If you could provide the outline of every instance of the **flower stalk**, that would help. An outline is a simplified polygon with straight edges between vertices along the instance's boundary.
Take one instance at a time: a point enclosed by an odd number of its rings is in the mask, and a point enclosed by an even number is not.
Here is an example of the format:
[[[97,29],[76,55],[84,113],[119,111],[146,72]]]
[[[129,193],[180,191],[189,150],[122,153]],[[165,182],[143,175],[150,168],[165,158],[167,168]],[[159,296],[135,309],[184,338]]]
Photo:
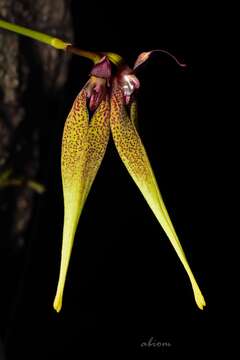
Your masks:
[[[0,28],[13,32],[17,34],[25,36],[38,41],[46,44],[56,49],[61,50],[86,58],[90,59],[94,63],[98,62],[102,57],[96,53],[76,48],[70,43],[56,37],[48,35],[44,33],[30,29],[26,27],[20,26],[0,19]]]
[[[0,28],[2,28],[18,34],[21,35],[31,38],[38,41],[49,45],[57,49],[64,50],[66,50],[66,47],[70,45],[70,44],[60,39],[43,33],[38,31],[32,30],[28,28],[14,24],[11,23],[7,21],[3,20],[0,19]]]

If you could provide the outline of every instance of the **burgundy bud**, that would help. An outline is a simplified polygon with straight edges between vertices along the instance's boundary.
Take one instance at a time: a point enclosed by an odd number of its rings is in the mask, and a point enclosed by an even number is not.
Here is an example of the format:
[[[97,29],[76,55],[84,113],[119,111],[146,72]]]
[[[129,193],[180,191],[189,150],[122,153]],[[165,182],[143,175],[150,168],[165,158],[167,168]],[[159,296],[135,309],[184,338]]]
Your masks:
[[[91,71],[90,75],[91,75],[102,78],[106,79],[110,79],[111,75],[111,66],[110,62],[106,56],[105,56],[97,63],[96,63]]]

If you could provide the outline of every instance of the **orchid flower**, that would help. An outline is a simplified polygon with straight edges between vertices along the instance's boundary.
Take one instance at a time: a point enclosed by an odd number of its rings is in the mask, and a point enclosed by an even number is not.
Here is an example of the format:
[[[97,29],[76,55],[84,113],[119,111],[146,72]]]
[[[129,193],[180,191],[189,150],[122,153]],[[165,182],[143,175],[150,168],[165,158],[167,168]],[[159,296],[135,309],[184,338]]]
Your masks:
[[[140,54],[135,63],[133,69],[123,64],[119,64],[116,76],[112,76],[111,64],[116,58],[113,54],[103,56],[94,66],[90,74],[90,78],[78,95],[68,116],[64,128],[62,146],[62,177],[64,200],[64,220],[61,263],[59,279],[56,296],[54,302],[54,307],[57,312],[61,310],[64,287],[77,225],[89,192],[104,156],[111,132],[117,150],[121,159],[133,180],[141,192],[169,239],[185,269],[189,277],[197,305],[201,310],[205,305],[205,301],[191,270],[164,203],[146,152],[135,125],[137,114],[134,93],[140,87],[140,83],[134,71],[149,58],[153,51]],[[163,51],[173,57],[180,66],[185,66],[185,64],[180,64],[177,59],[167,52]]]
[[[64,220],[61,261],[59,279],[53,308],[58,312],[61,310],[64,287],[76,230],[86,200],[104,156],[111,132],[117,150],[121,159],[133,180],[136,184],[173,246],[188,275],[193,291],[197,306],[202,310],[206,303],[189,265],[164,203],[145,149],[136,128],[137,114],[136,101],[134,97],[136,90],[140,87],[140,83],[134,71],[147,60],[153,52],[161,52],[172,57],[180,67],[185,67],[172,54],[165,50],[157,50],[141,53],[138,57],[132,69],[125,64],[121,56],[113,53],[103,53],[99,54],[79,49],[62,40],[0,19],[0,27],[31,38],[61,50],[82,56],[93,61],[94,65],[91,71],[89,79],[75,100],[66,121],[63,134],[61,164],[64,201]],[[112,64],[117,67],[116,76],[112,75]]]

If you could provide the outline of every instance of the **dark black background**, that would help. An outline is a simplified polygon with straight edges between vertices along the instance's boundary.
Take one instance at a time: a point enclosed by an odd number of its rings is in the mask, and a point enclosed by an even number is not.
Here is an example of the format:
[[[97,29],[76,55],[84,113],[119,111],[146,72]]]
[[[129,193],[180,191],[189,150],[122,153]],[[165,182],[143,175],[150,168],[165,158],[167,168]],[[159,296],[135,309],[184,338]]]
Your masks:
[[[218,351],[220,346],[216,331],[221,331],[221,325],[216,322],[216,270],[214,266],[213,250],[216,240],[214,220],[216,184],[213,176],[218,160],[213,138],[216,126],[211,105],[213,100],[211,94],[213,62],[211,56],[212,40],[207,9],[184,1],[163,3],[148,1],[143,3],[123,1],[109,3],[72,1],[76,46],[97,51],[112,51],[121,54],[131,66],[139,53],[156,48],[168,49],[189,66],[182,70],[169,58],[163,55],[156,55],[137,72],[142,85],[138,93],[140,134],[146,147],[167,207],[191,266],[207,302],[207,307],[203,312],[196,307],[188,278],[171,245],[120,160],[111,140],[81,218],[77,232],[67,279],[62,310],[60,314],[56,314],[52,307],[59,270],[63,213],[60,170],[60,155],[61,137],[64,121],[74,98],[87,79],[91,67],[88,62],[77,57],[72,58],[67,87],[56,109],[56,119],[48,119],[49,127],[43,126],[42,135],[42,167],[40,178],[47,188],[47,193],[36,200],[35,216],[28,235],[28,246],[19,262],[13,257],[8,276],[8,286],[14,285],[5,317],[6,326],[5,340],[8,359],[22,358],[27,359],[75,359],[86,358],[93,353],[100,355],[120,353],[141,356],[166,356],[170,354],[195,355]],[[152,337],[158,342],[167,342],[172,345],[168,347],[142,349],[141,344]]]

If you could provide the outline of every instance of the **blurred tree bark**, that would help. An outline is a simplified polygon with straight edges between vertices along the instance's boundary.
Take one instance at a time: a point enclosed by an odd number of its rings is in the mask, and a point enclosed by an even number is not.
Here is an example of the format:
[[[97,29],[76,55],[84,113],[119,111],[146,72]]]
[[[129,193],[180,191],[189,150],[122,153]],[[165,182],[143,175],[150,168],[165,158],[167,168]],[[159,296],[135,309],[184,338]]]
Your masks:
[[[12,176],[20,176],[26,179],[33,179],[37,177],[40,165],[40,152],[39,140],[42,122],[46,125],[49,117],[47,104],[61,91],[67,78],[69,57],[51,47],[0,29],[0,174],[7,168],[12,168],[13,172]],[[69,0],[37,0],[33,1],[29,0],[16,1],[12,0],[0,0],[0,18],[71,41],[72,37],[72,27]],[[31,217],[33,202],[33,191],[25,186],[25,187],[8,190],[0,193],[0,208],[1,218],[7,220],[0,226],[9,225],[4,229],[5,237],[1,237],[0,246],[23,245],[25,232]],[[45,105],[41,102],[45,99]],[[42,120],[39,119],[40,112]]]
[[[65,85],[67,78],[70,57],[48,46],[1,29],[0,30],[0,175],[8,169],[12,169],[12,178],[20,177],[27,180],[34,179],[41,182],[40,171],[46,158],[46,153],[42,154],[43,142],[49,141],[48,128],[53,129],[54,123],[50,109],[59,103],[58,97]],[[11,258],[11,253],[18,253],[20,249],[24,249],[27,234],[33,212],[35,195],[33,190],[26,186],[0,188],[0,273],[1,293],[5,294],[0,303],[0,337],[4,331],[4,319],[8,300],[12,298],[8,293],[10,287],[14,287],[10,280],[8,271],[14,267],[11,261],[15,262],[16,258]],[[73,35],[70,2],[69,0],[17,0],[0,0],[0,18],[5,20],[53,35],[71,42]]]

